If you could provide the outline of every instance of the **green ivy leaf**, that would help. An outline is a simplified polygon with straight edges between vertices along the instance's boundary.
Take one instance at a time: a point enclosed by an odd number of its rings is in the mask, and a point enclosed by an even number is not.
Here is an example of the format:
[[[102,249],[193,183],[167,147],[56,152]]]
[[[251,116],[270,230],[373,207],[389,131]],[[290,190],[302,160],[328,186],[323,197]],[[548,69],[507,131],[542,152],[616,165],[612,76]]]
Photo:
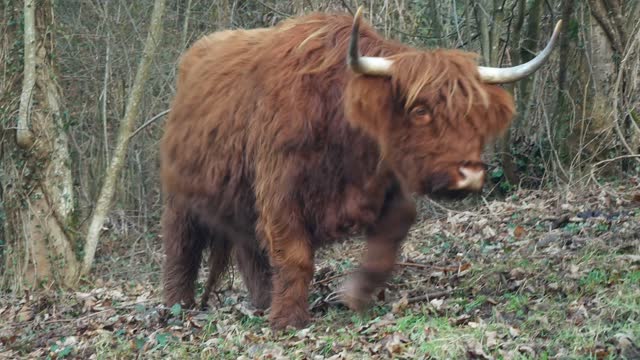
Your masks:
[[[167,345],[169,339],[169,335],[165,333],[158,333],[155,338],[158,345],[158,346],[163,347]]]
[[[173,316],[176,317],[180,316],[180,315],[182,312],[182,308],[180,304],[178,302],[171,307],[170,311]]]
[[[491,176],[492,178],[497,179],[501,178],[503,176],[504,172],[502,168],[498,167],[492,171]]]

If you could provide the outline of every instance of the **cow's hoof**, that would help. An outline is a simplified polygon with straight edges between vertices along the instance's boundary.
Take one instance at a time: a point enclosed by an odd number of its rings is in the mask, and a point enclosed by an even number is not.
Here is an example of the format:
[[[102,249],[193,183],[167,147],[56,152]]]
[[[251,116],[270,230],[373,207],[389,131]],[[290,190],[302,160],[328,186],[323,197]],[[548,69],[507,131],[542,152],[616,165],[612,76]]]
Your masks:
[[[364,291],[359,280],[352,278],[343,284],[338,293],[339,298],[341,302],[352,310],[358,312],[362,312],[368,308],[371,302],[371,295]]]
[[[270,307],[271,303],[271,297],[269,293],[264,293],[266,294],[262,294],[255,296],[251,296],[251,303],[256,309],[261,310],[265,310]]]
[[[290,327],[297,329],[301,329],[306,327],[310,322],[310,316],[308,312],[292,311],[288,313],[281,313],[272,315],[270,319],[271,326],[273,330],[283,330]]]

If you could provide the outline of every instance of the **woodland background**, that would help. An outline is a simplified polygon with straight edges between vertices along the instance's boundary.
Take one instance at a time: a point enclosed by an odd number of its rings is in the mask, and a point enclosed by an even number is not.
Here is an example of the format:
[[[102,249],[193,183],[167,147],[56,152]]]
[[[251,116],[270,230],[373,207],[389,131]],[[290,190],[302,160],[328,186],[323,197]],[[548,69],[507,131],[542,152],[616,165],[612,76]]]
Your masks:
[[[96,353],[117,358],[139,356],[212,356],[216,358],[260,357],[355,358],[398,355],[452,358],[544,358],[549,355],[600,358],[640,358],[640,353],[640,219],[640,0],[377,0],[373,1],[327,0],[0,0],[0,325],[0,357],[88,357]],[[335,283],[355,266],[363,244],[350,242],[326,249],[319,255],[312,293],[312,311],[317,327],[279,338],[271,336],[263,314],[246,308],[241,283],[232,273],[218,294],[217,311],[201,312],[162,307],[159,276],[162,258],[159,223],[163,200],[160,192],[158,150],[163,122],[175,90],[176,67],[181,53],[201,36],[220,29],[268,27],[287,17],[314,11],[354,12],[358,5],[365,5],[365,16],[382,34],[422,48],[456,48],[477,52],[482,65],[507,66],[527,61],[546,44],[557,20],[565,21],[559,43],[549,62],[533,76],[507,87],[515,96],[518,114],[508,133],[486,152],[490,178],[482,197],[455,203],[420,202],[422,213],[405,246],[387,299],[383,292],[371,314],[360,317],[334,307],[329,300]]]
[[[234,1],[170,0],[105,1],[73,0],[26,0],[35,10],[25,28],[25,3],[15,0],[3,0],[0,6],[1,21],[0,124],[0,274],[4,287],[19,288],[26,283],[61,280],[69,285],[89,272],[98,243],[101,256],[108,255],[110,242],[143,248],[155,247],[162,202],[158,178],[158,146],[163,118],[145,123],[167,110],[175,90],[176,65],[180,54],[200,36],[220,29],[270,26],[287,17],[314,11],[354,11],[357,3],[347,0]],[[453,0],[449,1],[365,0],[366,17],[385,35],[421,47],[459,48],[479,53],[482,65],[507,66],[527,61],[546,43],[557,19],[565,20],[561,41],[549,64],[531,77],[508,87],[516,96],[518,115],[510,131],[486,156],[492,167],[493,193],[508,193],[511,189],[584,184],[606,175],[619,178],[638,173],[640,144],[640,7],[636,1]]]

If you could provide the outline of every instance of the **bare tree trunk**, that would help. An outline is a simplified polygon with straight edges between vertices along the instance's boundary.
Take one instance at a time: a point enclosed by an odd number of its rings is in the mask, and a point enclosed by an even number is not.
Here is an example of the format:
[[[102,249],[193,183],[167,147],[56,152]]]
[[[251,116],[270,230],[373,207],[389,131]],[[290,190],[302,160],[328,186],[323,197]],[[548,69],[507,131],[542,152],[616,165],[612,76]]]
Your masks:
[[[443,33],[443,26],[441,20],[441,15],[438,6],[438,2],[434,0],[430,0],[430,4],[429,6],[431,10],[431,35],[434,39],[433,44],[435,47],[439,47],[443,45],[443,39],[442,41]]]
[[[596,66],[606,67],[612,63],[615,74],[620,74],[619,78],[616,82],[616,91],[613,110],[615,114],[626,114],[625,108],[616,108],[621,102],[619,98],[625,98],[627,86],[627,78],[632,78],[631,74],[625,74],[625,69],[621,60],[625,55],[626,50],[628,47],[628,36],[627,32],[633,32],[633,29],[626,29],[625,22],[625,18],[638,19],[631,13],[626,13],[623,18],[624,6],[622,0],[612,0],[608,1],[600,0],[589,0],[589,7],[592,15],[604,33],[607,39],[613,55],[610,59],[601,59]],[[614,128],[620,142],[625,150],[631,155],[637,155],[636,150],[630,145],[628,140],[633,133],[631,127],[632,119],[630,115],[622,115],[612,119]],[[621,162],[623,170],[627,170],[629,166],[629,159]],[[603,99],[607,99],[608,93],[612,93],[612,86],[609,86]],[[629,6],[629,10],[633,11],[635,6]],[[597,71],[595,75],[602,75]]]
[[[512,141],[511,132],[518,130],[521,117],[520,113],[517,113],[513,121],[512,129],[508,130],[500,141],[499,145],[505,177],[512,184],[520,184],[520,178],[514,160],[514,155],[511,149],[511,143]],[[512,64],[521,64],[520,49],[521,32],[524,24],[525,8],[526,0],[517,0],[514,5],[513,22],[513,28],[509,29],[511,43],[509,52]],[[517,109],[523,109],[529,99],[523,99],[523,95],[515,92],[516,86],[512,84],[507,86],[514,95],[517,102]]]
[[[528,10],[526,26],[520,49],[520,61],[524,63],[532,59],[536,54],[538,50],[537,48],[540,35],[540,30],[543,0],[533,0]],[[520,89],[520,93],[524,101],[529,102],[534,76],[521,79],[518,84]],[[527,118],[527,107],[523,107],[524,111],[523,118]]]
[[[116,146],[99,195],[87,233],[85,248],[85,254],[82,264],[81,274],[86,274],[91,270],[100,234],[108,213],[111,208],[113,196],[115,192],[117,178],[120,174],[124,165],[127,150],[131,134],[138,114],[145,83],[148,77],[150,65],[160,39],[162,28],[162,18],[165,6],[165,0],[155,0],[148,35],[146,41],[143,55],[138,68],[128,101],[125,114],[120,126]]]
[[[488,0],[482,0],[480,1],[476,1],[474,6],[475,14],[481,41],[481,51],[482,57],[484,61],[485,66],[491,66],[491,38],[488,18],[489,14]]]
[[[556,148],[562,158],[567,158],[571,151],[570,143],[567,139],[571,130],[570,125],[566,115],[567,109],[570,105],[570,97],[567,96],[567,79],[568,67],[571,65],[569,61],[571,54],[575,54],[574,47],[570,38],[569,32],[565,30],[561,35],[559,49],[559,61],[558,84],[553,112],[553,120],[555,131],[555,139]],[[575,9],[575,0],[563,0],[561,8],[562,12],[561,14],[564,24],[570,24],[571,19],[574,15]],[[586,74],[582,78],[586,78],[592,74]]]
[[[558,90],[562,91],[566,89],[566,83],[568,63],[569,49],[570,43],[568,31],[565,30],[561,35],[559,49],[559,58],[558,85]],[[562,19],[564,24],[568,24],[574,11],[574,6],[575,0],[564,0],[562,6]],[[557,97],[559,102],[560,96]]]
[[[23,9],[24,23],[24,72],[16,134],[16,154],[20,159],[6,169],[13,185],[4,196],[5,207],[12,236],[9,240],[11,262],[5,265],[11,270],[13,286],[19,289],[22,285],[35,286],[44,281],[72,284],[78,272],[78,262],[73,249],[74,243],[70,233],[74,212],[74,196],[67,137],[61,117],[61,92],[56,82],[56,71],[53,63],[54,39],[52,8],[50,1],[25,0]]]
[[[475,4],[474,0],[467,0],[465,4],[464,14],[468,15],[467,16],[467,20],[465,22],[465,26],[466,30],[465,33],[466,35],[464,41],[461,45],[467,44],[467,46],[470,46],[474,38],[472,27],[472,23],[471,18],[472,18],[472,14],[475,8]]]
[[[561,9],[564,24],[578,23],[583,25],[575,31],[565,31],[560,40],[558,82],[553,111],[554,140],[555,148],[562,162],[570,165],[568,174],[573,174],[576,169],[584,168],[585,163],[598,158],[609,157],[614,149],[635,155],[634,147],[627,141],[634,138],[628,128],[630,124],[629,108],[619,107],[628,97],[626,80],[635,78],[632,74],[625,74],[621,66],[624,50],[630,39],[631,29],[637,22],[637,16],[630,12],[635,8],[629,1],[625,8],[620,1],[591,0],[587,2],[580,2],[573,0],[563,0]],[[631,160],[612,163],[611,171],[619,172],[621,168],[612,168],[621,163],[623,171]],[[631,23],[631,28],[621,16],[624,12],[626,19],[634,19]],[[621,75],[620,82],[616,82],[617,75]]]
[[[489,26],[490,50],[490,66],[499,66],[500,43],[501,25],[503,18],[503,10],[502,6],[503,0],[492,0],[491,17],[491,22]]]
[[[503,1],[499,0],[479,0],[475,2],[475,15],[481,42],[481,52],[485,66],[498,66],[500,47],[500,34],[503,15]],[[508,135],[507,138],[494,146],[488,147],[485,152],[487,157],[492,159],[496,157],[496,150],[500,151],[507,147]],[[507,159],[508,164],[512,164],[511,159],[502,155],[503,159]]]
[[[626,38],[624,28],[624,21],[622,17],[622,4],[617,0],[606,1],[600,0],[588,0],[592,15],[599,24],[606,35],[614,52],[620,54],[623,52],[626,45]]]
[[[4,111],[13,112],[15,107],[5,106],[8,100],[14,98],[13,91],[15,86],[10,85],[20,76],[17,71],[8,71],[8,65],[12,59],[17,58],[17,54],[12,53],[12,48],[10,44],[14,43],[16,27],[8,25],[15,22],[17,15],[9,5],[8,1],[2,1],[0,4],[0,15],[3,21],[0,24],[0,60],[0,104]],[[7,222],[7,203],[6,190],[9,186],[6,182],[6,175],[5,167],[9,161],[4,159],[9,149],[8,143],[13,135],[10,130],[6,129],[4,121],[0,121],[0,275],[8,274],[6,270],[7,260],[6,256],[8,240],[10,238],[9,225]],[[4,282],[0,281],[0,285]]]

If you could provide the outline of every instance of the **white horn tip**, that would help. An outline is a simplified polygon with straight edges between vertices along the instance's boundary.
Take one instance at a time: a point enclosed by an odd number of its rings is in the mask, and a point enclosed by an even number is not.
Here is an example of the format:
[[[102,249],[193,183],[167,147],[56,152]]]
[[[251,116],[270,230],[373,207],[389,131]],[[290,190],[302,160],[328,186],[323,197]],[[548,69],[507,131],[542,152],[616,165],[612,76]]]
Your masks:
[[[558,30],[559,32],[562,26],[563,21],[562,19],[560,20],[556,23],[556,25],[554,29],[554,33],[558,32]]]
[[[514,82],[523,78],[537,71],[548,59],[556,44],[562,24],[562,20],[559,20],[556,24],[552,35],[544,49],[534,58],[525,64],[522,64],[508,68],[500,68],[479,66],[478,68],[480,77],[484,82],[494,84]]]
[[[355,14],[354,15],[354,22],[357,21],[359,21],[362,15],[363,7],[364,6],[360,5],[357,10]]]

